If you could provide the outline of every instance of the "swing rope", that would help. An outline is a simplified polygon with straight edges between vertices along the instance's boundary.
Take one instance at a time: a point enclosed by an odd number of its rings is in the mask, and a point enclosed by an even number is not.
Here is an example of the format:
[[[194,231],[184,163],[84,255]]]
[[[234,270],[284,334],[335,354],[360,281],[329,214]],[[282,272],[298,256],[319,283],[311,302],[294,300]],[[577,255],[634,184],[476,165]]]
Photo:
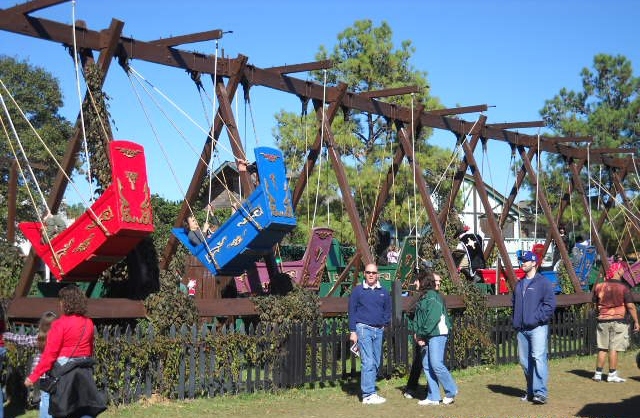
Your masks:
[[[76,20],[75,16],[76,0],[72,0],[72,28],[73,48],[76,92],[78,97],[81,129],[83,138],[83,146],[87,167],[87,178],[89,190],[90,201],[93,202],[94,196],[93,184],[91,166],[89,155],[88,146],[82,101],[80,86],[80,76],[78,54],[76,34]]]
[[[146,114],[146,110],[144,104],[139,95],[131,78],[131,74],[138,83],[147,94],[158,109],[174,128],[187,145],[204,165],[208,167],[208,163],[202,159],[202,156],[197,152],[184,133],[176,124],[175,122],[160,105],[150,91],[149,87],[156,92],[187,118],[191,122],[203,132],[207,135],[210,140],[213,140],[211,133],[205,130],[189,115],[157,88],[132,67],[128,66],[127,69],[131,70],[131,73],[127,72],[133,89],[136,93],[139,102]],[[249,211],[240,204],[240,200],[230,193],[236,201],[234,202],[246,218],[255,225],[258,229],[262,229]],[[184,191],[176,180],[184,200],[186,201],[186,195]],[[231,153],[230,149],[221,144],[219,144],[223,150]],[[159,136],[153,127],[155,137],[159,144]],[[162,154],[170,165],[166,151]],[[189,202],[187,202],[188,207],[193,217],[193,212]],[[149,125],[153,126],[148,115],[146,115]],[[226,189],[228,188],[225,182],[222,186]],[[229,133],[230,140],[233,140],[233,136]],[[174,178],[177,178],[174,171]],[[224,119],[220,118],[224,124]]]
[[[411,92],[411,130],[413,165],[412,169],[413,175],[413,195],[414,223],[414,234],[416,245],[416,250],[415,265],[416,271],[419,267],[419,261],[417,255],[417,244],[419,235],[418,230],[417,196],[416,198],[417,191],[416,180],[416,169],[415,171],[417,157],[415,151],[415,144],[416,140],[415,135],[415,124],[414,117],[415,113],[414,106],[414,100],[415,94]]]
[[[537,176],[535,196],[534,234],[534,240],[537,240],[538,236],[538,206],[540,180],[541,172],[542,172],[541,167],[541,153],[540,144],[541,140],[540,136],[540,129],[539,127],[537,135],[536,163]]]
[[[320,150],[322,150],[324,143],[325,112],[326,104],[327,77],[327,71],[325,68],[323,71],[323,99],[322,103],[321,124],[320,146]],[[319,197],[320,178],[321,176],[320,174],[322,170],[322,152],[320,152],[319,164],[318,171],[318,176],[316,188],[315,202],[314,207],[313,216],[311,225],[312,229],[315,227],[315,222]],[[328,160],[328,154],[327,157]]]
[[[27,192],[29,196],[29,199],[34,208],[37,207],[36,199],[33,195],[32,191],[15,149],[10,139],[9,133],[3,118],[0,117],[0,122],[2,125],[3,131],[13,155],[21,177],[26,187]],[[55,262],[59,269],[62,269],[58,254],[55,252],[51,243],[47,228],[42,228],[42,232]],[[14,135],[23,152],[19,137],[11,119],[7,113],[8,120]],[[44,224],[44,215],[38,214],[36,210],[37,217],[43,226]],[[45,199],[34,177],[34,182],[40,194],[39,198]],[[0,95],[0,100],[6,113],[6,107],[1,94]],[[33,173],[27,159],[27,167],[33,177]]]
[[[10,93],[4,82],[0,78],[0,84],[24,120],[28,125],[42,146],[53,161],[58,169],[63,175],[67,181],[72,187],[82,202],[87,208],[87,210],[90,215],[99,228],[106,234],[107,233],[107,229],[80,192],[75,183],[69,176],[58,161],[51,150],[32,124],[22,109],[18,104],[15,99]],[[26,162],[37,187],[42,198],[44,207],[49,211],[51,211],[47,204],[44,195],[40,189],[27,158],[24,150],[18,136],[17,139]],[[9,113],[3,98],[2,99],[2,105],[5,110],[7,117],[11,120]],[[15,134],[17,136],[17,130]]]

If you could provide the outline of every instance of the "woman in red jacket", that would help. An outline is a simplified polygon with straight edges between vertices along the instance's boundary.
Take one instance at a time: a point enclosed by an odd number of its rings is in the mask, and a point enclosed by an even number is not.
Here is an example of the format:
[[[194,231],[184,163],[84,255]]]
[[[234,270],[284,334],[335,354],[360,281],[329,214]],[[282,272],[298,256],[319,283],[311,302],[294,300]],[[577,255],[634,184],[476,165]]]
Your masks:
[[[93,377],[93,359],[94,325],[91,319],[86,316],[87,310],[87,299],[83,292],[75,285],[69,285],[59,291],[60,308],[63,314],[52,325],[48,333],[46,343],[39,362],[31,373],[25,380],[25,386],[30,387],[48,370],[54,376],[60,376],[55,391],[51,393],[49,412],[53,417],[92,417],[105,410],[104,399],[97,389]],[[66,402],[70,397],[74,398],[75,402]]]

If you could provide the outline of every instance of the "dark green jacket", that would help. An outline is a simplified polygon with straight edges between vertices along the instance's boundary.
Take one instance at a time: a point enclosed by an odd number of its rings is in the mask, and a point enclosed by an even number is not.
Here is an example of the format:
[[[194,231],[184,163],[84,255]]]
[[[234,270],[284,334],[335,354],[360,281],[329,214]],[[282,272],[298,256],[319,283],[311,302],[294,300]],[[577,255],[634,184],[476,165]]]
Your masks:
[[[443,335],[447,335],[451,329],[452,323],[447,311],[445,303],[440,293],[434,290],[428,290],[417,303],[414,318],[409,325],[409,329],[420,337],[426,338]]]

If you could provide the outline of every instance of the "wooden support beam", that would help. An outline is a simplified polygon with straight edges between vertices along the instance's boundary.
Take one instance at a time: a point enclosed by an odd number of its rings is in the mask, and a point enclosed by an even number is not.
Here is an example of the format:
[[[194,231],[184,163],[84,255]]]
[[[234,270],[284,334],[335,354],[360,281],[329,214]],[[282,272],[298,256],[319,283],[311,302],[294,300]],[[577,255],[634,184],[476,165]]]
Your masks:
[[[228,59],[218,61],[216,69],[214,57],[208,55],[186,51],[129,38],[121,37],[118,41],[117,54],[122,61],[135,59],[182,68],[191,72],[215,74],[221,77],[230,77],[235,63]],[[73,44],[72,26],[44,19],[26,16],[15,9],[0,10],[0,29],[12,32],[69,45]],[[244,78],[249,85],[259,85],[313,99],[322,100],[325,96],[328,102],[334,101],[338,93],[335,87],[324,88],[324,86],[293,78],[280,73],[255,67],[245,68]],[[347,93],[343,100],[343,106],[356,110],[375,114],[410,124],[413,116],[410,109],[370,98],[357,93]],[[423,126],[439,129],[449,130],[459,135],[469,132],[474,123],[455,118],[442,116],[435,113],[422,112],[419,123]],[[515,145],[536,146],[539,138],[532,136],[486,126],[481,136],[485,138],[505,141]],[[105,47],[102,33],[76,27],[78,48],[87,48],[98,51]],[[541,150],[561,154],[568,158],[586,159],[587,150],[568,147],[561,147],[542,141]],[[621,164],[630,165],[630,160],[610,159],[605,164],[619,168]],[[595,154],[591,160],[593,164],[605,163],[605,158]],[[43,5],[52,3],[42,2]]]
[[[359,94],[364,97],[371,98],[389,97],[414,93],[419,93],[420,91],[419,86],[406,86],[402,87],[394,88],[372,91],[362,92]]]
[[[476,190],[487,215],[487,221],[491,234],[495,237],[502,260],[506,270],[506,277],[511,289],[515,289],[516,279],[508,252],[503,239],[502,232],[499,228],[493,212],[493,209],[489,201],[487,190],[478,168],[473,152],[469,143],[463,140],[461,147],[464,150],[465,158],[474,177]],[[481,115],[477,123],[477,127],[480,131],[484,131],[484,127],[486,122],[486,116]],[[476,133],[475,129],[468,132]]]
[[[179,36],[157,39],[159,40],[148,41],[148,44],[157,46],[168,47],[173,47],[180,45],[220,39],[223,37],[223,31],[219,29],[202,32]]]
[[[482,105],[469,106],[461,107],[429,110],[425,111],[427,113],[431,115],[446,116],[470,113],[485,112],[489,107],[485,104]],[[417,120],[420,120],[419,116]]]
[[[468,168],[468,163],[466,159],[463,159],[459,164],[456,172],[453,178],[452,188],[449,194],[449,199],[447,199],[438,216],[439,221],[442,225],[446,225],[448,215],[453,207],[457,196],[464,180],[465,174]],[[472,152],[474,152],[480,139],[480,130],[476,130],[469,141],[469,146]],[[467,134],[459,136],[458,142],[462,143],[466,138]]]
[[[27,15],[34,12],[53,6],[71,1],[69,0],[33,0],[5,9],[7,11],[12,13],[19,14]]]
[[[352,195],[352,190],[348,182],[346,172],[342,163],[338,149],[330,126],[325,119],[322,124],[324,125],[324,136],[326,140],[328,154],[335,173],[342,196],[345,207],[355,234],[357,248],[365,264],[374,263],[374,259],[367,244],[367,240],[360,217],[357,211],[355,201]]]
[[[495,129],[503,130],[508,129],[531,128],[539,127],[541,128],[546,126],[545,121],[530,121],[526,122],[517,122],[505,123],[491,124],[487,124],[488,127]]]
[[[273,72],[281,75],[285,74],[313,71],[333,68],[334,64],[332,60],[324,60],[320,61],[281,66],[265,68],[265,71]],[[249,68],[253,68],[250,65]]]
[[[515,200],[526,175],[526,170],[524,165],[522,165],[517,174],[512,188],[506,200],[502,205],[502,210],[498,222],[498,228],[502,229],[508,218],[509,212],[512,206],[515,202]],[[490,238],[485,248],[484,254],[486,260],[492,252],[495,244],[495,237],[490,237]],[[529,160],[535,156],[536,152],[536,148],[530,148],[525,157]],[[515,152],[514,148],[511,152]]]
[[[461,282],[451,251],[446,240],[442,226],[438,219],[431,197],[428,187],[424,178],[424,174],[419,164],[416,160],[410,139],[410,135],[405,127],[400,124],[398,131],[398,136],[400,143],[404,150],[404,152],[412,167],[415,181],[432,228],[433,233],[439,246],[446,266],[451,276],[452,281],[457,284]]]
[[[306,160],[295,186],[292,197],[292,203],[294,210],[297,206],[307,185],[308,179],[313,172],[317,158],[321,151],[321,146],[323,142],[323,134],[322,130],[318,130],[315,139],[308,152]],[[342,82],[338,87],[341,94],[335,101],[330,104],[326,110],[322,113],[324,108],[322,102],[315,101],[314,105],[316,109],[316,115],[321,125],[323,116],[330,127],[340,107],[341,102],[340,98],[345,94],[348,86]]]
[[[7,240],[12,245],[15,241],[15,230],[17,206],[17,190],[18,178],[17,163],[14,159],[11,163],[9,171],[9,185],[7,199],[8,200],[7,205],[8,210],[7,217],[8,217],[7,224]]]

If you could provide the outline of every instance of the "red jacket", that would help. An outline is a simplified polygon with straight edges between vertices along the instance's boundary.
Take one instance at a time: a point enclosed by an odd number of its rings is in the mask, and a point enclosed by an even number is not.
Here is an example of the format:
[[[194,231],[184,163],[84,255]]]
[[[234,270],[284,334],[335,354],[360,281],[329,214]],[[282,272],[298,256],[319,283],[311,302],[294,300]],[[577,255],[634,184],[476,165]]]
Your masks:
[[[29,376],[30,381],[35,382],[40,378],[42,374],[50,370],[59,357],[89,357],[93,355],[94,328],[92,320],[86,317],[78,315],[64,315],[53,322],[47,336],[45,347],[38,364]]]

